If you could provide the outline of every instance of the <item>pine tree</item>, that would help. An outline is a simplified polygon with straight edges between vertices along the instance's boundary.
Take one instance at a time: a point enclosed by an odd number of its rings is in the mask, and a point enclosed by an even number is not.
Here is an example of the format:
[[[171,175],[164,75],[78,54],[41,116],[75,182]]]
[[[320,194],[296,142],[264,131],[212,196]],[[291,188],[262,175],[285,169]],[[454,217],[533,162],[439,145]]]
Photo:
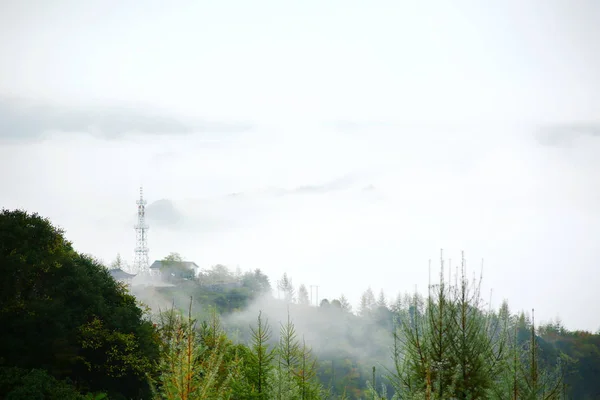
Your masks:
[[[486,315],[481,308],[482,307],[480,294],[481,276],[479,282],[471,287],[466,275],[466,263],[463,255],[461,263],[461,275],[458,283],[454,290],[454,305],[451,309],[451,315],[453,334],[452,346],[454,354],[456,373],[454,377],[454,396],[461,400],[484,398],[488,397],[493,388],[494,382],[504,354],[504,334],[500,338],[500,344],[496,343],[496,339],[490,335],[490,314]]]
[[[376,368],[374,365],[372,368],[372,380],[367,380],[366,384],[367,388],[366,393],[367,399],[378,400],[387,400],[388,398],[387,387],[382,381],[381,386],[381,392],[377,391],[376,378]],[[390,400],[400,400],[401,398],[399,393],[395,393]]]
[[[281,279],[277,282],[277,286],[278,290],[282,292],[284,296],[284,300],[289,303],[294,302],[295,298],[295,290],[292,281],[292,279],[288,277],[287,273],[284,273]]]
[[[394,361],[395,369],[392,379],[392,384],[401,398],[412,399],[424,398],[431,399],[430,363],[429,355],[427,322],[421,309],[419,296],[415,294],[411,303],[407,317],[400,322],[399,326],[394,332]]]
[[[371,312],[375,306],[376,302],[374,294],[370,286],[361,296],[360,300],[359,309],[359,315],[363,317],[371,314]]]
[[[500,309],[499,315],[500,321],[507,321],[509,334],[505,356],[501,361],[501,365],[492,398],[498,400],[556,400],[561,398],[561,390],[564,390],[563,381],[562,357],[560,356],[554,369],[544,369],[539,366],[539,338],[536,333],[535,321],[533,311],[530,319],[523,311],[516,316],[512,316],[505,301]]]
[[[233,378],[239,379],[241,374],[241,361],[237,358],[235,349],[232,341],[228,338],[226,333],[222,326],[221,321],[215,307],[211,308],[208,320],[201,323],[200,330],[200,342],[204,349],[204,352],[208,354],[215,351],[222,353],[223,359],[217,372],[215,379],[217,386],[224,387],[224,382],[230,383]],[[226,394],[231,394],[232,390],[229,386],[221,392],[221,395]]]
[[[539,349],[538,340],[535,323],[534,310],[532,311],[529,342],[527,344],[526,349],[521,360],[521,374],[522,378],[520,382],[520,398],[528,400],[557,400],[560,398],[562,381],[561,382],[562,375],[560,369],[560,361],[554,371],[545,371],[540,369],[539,364]]]
[[[280,327],[280,337],[277,355],[278,353],[279,366],[282,373],[282,377],[287,383],[288,387],[287,391],[294,390],[296,385],[292,384],[294,375],[298,369],[301,351],[300,350],[300,345],[297,339],[296,334],[295,327],[290,318],[289,311],[288,309],[287,320],[285,324],[282,323]],[[288,398],[290,394],[285,392],[283,394],[284,398]]]
[[[376,306],[379,307],[387,308],[387,301],[383,289],[381,289],[379,293],[378,298],[376,302]]]
[[[365,294],[369,308],[373,309],[376,303],[376,302],[373,290],[372,290],[370,286],[365,292]]]
[[[454,358],[452,352],[452,343],[455,339],[454,332],[450,318],[453,305],[452,300],[449,296],[449,291],[444,279],[444,265],[442,260],[439,285],[429,285],[429,297],[428,295],[426,314],[427,334],[429,350],[432,390],[435,394],[436,398],[443,399],[451,392],[452,380],[452,369],[454,362]]]
[[[407,312],[402,311],[401,331],[394,334],[395,346],[394,355],[395,371],[391,376],[393,387],[405,398],[448,399],[471,399],[489,398],[504,358],[506,336],[498,319],[491,313],[482,311],[480,296],[480,282],[472,287],[465,275],[465,263],[463,258],[462,275],[454,287],[447,285],[444,279],[443,261],[439,284],[434,286],[430,285],[427,301],[423,304],[415,293]]]
[[[191,298],[188,315],[185,319],[173,309],[160,315],[160,324],[159,333],[162,345],[159,369],[161,373],[159,381],[155,383],[155,395],[157,399],[165,400],[178,399],[192,400],[207,399],[226,399],[230,398],[229,378],[218,381],[219,370],[222,365],[224,353],[220,347],[210,349],[203,347],[196,335],[195,326],[196,322],[191,315]]]
[[[121,253],[118,253],[115,259],[111,264],[110,267],[113,269],[120,269],[124,270],[126,267],[124,262],[120,254]]]
[[[271,331],[268,323],[262,321],[262,312],[259,312],[256,328],[251,327],[252,337],[251,351],[250,351],[246,368],[249,382],[253,389],[254,394],[253,398],[262,400],[266,400],[270,398],[270,378],[273,371],[272,363],[274,359],[274,350],[269,347],[268,342],[271,337]]]
[[[391,311],[395,313],[396,315],[400,315],[401,313],[404,308],[404,304],[403,297],[401,293],[399,293],[394,301],[390,306]]]
[[[298,289],[298,303],[302,305],[308,305],[310,304],[309,295],[306,286],[303,284],[301,284]]]
[[[317,377],[317,360],[312,354],[312,350],[306,346],[306,343],[303,337],[300,352],[300,361],[298,370],[295,373],[299,388],[300,396],[300,400],[319,400],[325,397],[325,393],[322,386]]]
[[[346,296],[342,294],[339,299],[340,305],[341,305],[341,309],[349,313],[352,312],[352,307]]]

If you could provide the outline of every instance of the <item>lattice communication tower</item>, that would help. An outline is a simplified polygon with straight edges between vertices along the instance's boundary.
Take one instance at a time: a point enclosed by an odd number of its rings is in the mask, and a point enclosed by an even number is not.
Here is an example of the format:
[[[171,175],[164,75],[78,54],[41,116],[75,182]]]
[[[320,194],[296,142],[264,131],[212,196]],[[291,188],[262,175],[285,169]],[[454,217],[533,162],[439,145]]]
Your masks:
[[[145,215],[145,207],[147,203],[143,197],[143,188],[140,187],[140,197],[136,203],[138,207],[138,218],[137,223],[134,227],[136,231],[136,245],[135,249],[134,274],[143,275],[149,274],[149,250],[147,244],[147,233],[150,227],[146,224]]]

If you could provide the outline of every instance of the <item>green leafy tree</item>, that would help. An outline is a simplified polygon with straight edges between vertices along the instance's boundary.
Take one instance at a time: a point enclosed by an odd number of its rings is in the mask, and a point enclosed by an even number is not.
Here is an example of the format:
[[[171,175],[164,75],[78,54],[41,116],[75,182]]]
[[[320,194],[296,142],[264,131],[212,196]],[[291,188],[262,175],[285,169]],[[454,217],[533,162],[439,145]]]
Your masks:
[[[78,254],[64,236],[62,231],[40,216],[22,211],[1,210],[0,219],[0,273],[3,277],[0,292],[0,365],[32,369],[44,369],[59,380],[70,378],[84,392],[105,391],[111,398],[128,397],[142,397],[150,393],[146,375],[154,373],[153,366],[158,356],[158,344],[155,339],[155,331],[134,298],[122,284],[115,282],[105,267],[91,257]]]
[[[195,272],[192,268],[185,264],[183,259],[180,253],[172,252],[162,260],[160,271],[164,279],[171,282],[177,282],[182,279],[190,280],[195,278]]]
[[[184,261],[182,256],[178,253],[176,252],[172,252],[163,259],[163,260],[165,263],[174,262],[182,262]]]
[[[225,266],[221,264],[218,264],[213,266],[207,270],[202,272],[201,277],[202,283],[207,284],[222,284],[236,281],[236,278],[232,272]]]
[[[260,269],[256,269],[251,272],[247,272],[242,275],[242,285],[250,290],[255,296],[261,294],[271,293],[271,285],[268,276],[263,273]]]
[[[341,311],[342,307],[341,302],[337,299],[333,299],[330,303],[330,304],[333,308],[340,309]]]
[[[106,398],[105,394],[98,393],[85,395],[85,396],[78,392],[75,387],[64,381],[59,381],[47,373],[47,371],[40,369],[24,369],[13,367],[0,367],[0,398],[10,400],[28,400],[37,399],[60,400],[77,400],[96,399],[100,400]]]

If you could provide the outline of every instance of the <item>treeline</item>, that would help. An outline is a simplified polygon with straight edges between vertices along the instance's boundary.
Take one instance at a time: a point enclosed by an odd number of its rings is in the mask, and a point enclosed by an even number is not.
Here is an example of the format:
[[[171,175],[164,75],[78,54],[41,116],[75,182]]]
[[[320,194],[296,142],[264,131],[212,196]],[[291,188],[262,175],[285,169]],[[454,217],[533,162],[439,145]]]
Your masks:
[[[199,276],[200,281],[205,276],[220,280],[243,279],[244,283],[241,288],[217,294],[218,300],[211,302],[209,297],[216,294],[201,290],[192,290],[184,292],[189,296],[198,296],[204,299],[196,304],[200,306],[213,305],[225,316],[250,308],[251,312],[247,318],[237,319],[226,318],[225,325],[237,340],[246,341],[250,339],[248,325],[255,314],[262,309],[275,320],[282,320],[287,306],[291,309],[296,322],[319,357],[317,374],[322,384],[330,389],[333,396],[346,392],[355,399],[368,391],[368,381],[385,382],[388,393],[393,389],[386,377],[388,368],[392,365],[388,360],[387,348],[393,345],[391,338],[395,322],[397,329],[403,330],[402,318],[414,304],[416,298],[418,304],[427,304],[433,297],[426,298],[413,294],[399,294],[391,302],[382,290],[376,295],[370,287],[362,294],[357,309],[353,310],[347,298],[342,294],[336,300],[321,299],[318,307],[309,307],[312,303],[305,285],[295,286],[290,276],[285,273],[276,282],[276,295],[280,300],[270,300],[256,303],[256,293],[271,293],[268,278],[261,272],[233,272],[222,266],[216,266]],[[533,312],[508,313],[508,306],[505,302],[500,310],[507,319],[499,328],[505,329],[503,345],[505,349],[511,346],[520,350],[522,354],[529,354],[527,350],[532,348],[531,331],[535,332],[535,349],[540,360],[536,367],[561,375],[561,393],[564,398],[600,398],[600,385],[594,377],[600,370],[600,335],[581,331],[569,332],[559,320],[543,323],[537,328],[533,322]],[[246,290],[254,275],[261,278],[263,291],[258,291],[252,296]],[[182,286],[163,290],[171,296],[181,292]],[[451,290],[446,282],[443,286],[449,294],[456,293],[458,281]],[[481,300],[477,297],[470,300],[478,303],[475,308],[482,309]],[[374,380],[372,374],[372,365],[379,366]],[[279,303],[279,312],[272,312],[273,305]],[[236,304],[235,310],[225,305]],[[435,292],[439,285],[430,287]],[[451,308],[446,307],[444,311],[451,312]],[[519,367],[522,375],[525,368]],[[536,381],[533,385],[544,385]],[[451,338],[450,332],[444,332]]]
[[[453,285],[441,279],[430,287],[429,296],[403,295],[390,305],[382,293],[377,300],[370,289],[364,294],[358,312],[353,313],[347,299],[322,300],[319,307],[309,306],[305,287],[296,290],[287,274],[276,283],[283,300],[271,298],[269,279],[259,271],[233,273],[221,266],[208,272],[217,284],[226,275],[241,283],[223,291],[208,290],[192,276],[176,278],[172,287],[157,288],[165,298],[178,298],[179,305],[154,314],[142,306],[125,285],[115,282],[100,261],[76,252],[60,230],[39,215],[5,209],[0,216],[0,267],[3,278],[0,296],[0,398],[13,399],[192,399],[331,399],[354,398],[439,399],[594,399],[598,393],[597,371],[600,364],[598,335],[567,331],[558,322],[536,327],[533,313],[511,313],[506,302],[497,310],[488,309],[481,301],[478,282],[468,282],[463,271]]]

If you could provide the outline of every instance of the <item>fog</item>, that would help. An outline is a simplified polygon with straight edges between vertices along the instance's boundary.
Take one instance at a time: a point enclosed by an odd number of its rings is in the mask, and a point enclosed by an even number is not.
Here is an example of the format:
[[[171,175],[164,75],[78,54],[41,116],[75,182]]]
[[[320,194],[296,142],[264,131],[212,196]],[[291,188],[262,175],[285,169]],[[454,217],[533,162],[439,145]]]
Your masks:
[[[269,344],[276,347],[279,343],[284,327],[289,321],[293,326],[293,337],[300,345],[305,344],[321,364],[340,362],[356,362],[366,367],[376,366],[381,372],[394,367],[392,353],[394,328],[398,327],[397,333],[402,337],[401,317],[415,301],[414,292],[399,293],[393,298],[386,299],[386,308],[380,308],[380,294],[373,293],[372,303],[364,311],[359,307],[345,309],[332,298],[326,301],[311,286],[309,297],[310,304],[303,304],[299,299],[299,286],[289,279],[294,292],[292,301],[286,300],[284,294],[277,289],[258,295],[244,307],[218,317],[229,338],[235,341],[250,345],[253,343],[253,331],[257,330],[259,316]],[[142,304],[149,307],[150,317],[156,321],[160,320],[160,313],[173,309],[187,315],[189,309],[195,322],[210,321],[213,317],[214,305],[202,301],[206,295],[229,295],[222,292],[214,292],[193,282],[182,280],[176,285],[165,282],[163,278],[138,275],[131,280],[130,290]],[[458,262],[453,265],[447,259],[443,263],[444,279],[454,286],[458,277]],[[488,292],[474,300],[482,310],[498,311],[490,308]],[[438,282],[441,264],[434,268],[432,263],[428,282],[435,286]],[[473,277],[470,283],[477,285],[479,266],[465,270],[465,278]],[[233,299],[236,294],[228,293]]]
[[[252,330],[257,328],[257,320],[260,314],[264,326],[270,331],[269,343],[275,346],[280,338],[280,328],[289,321],[294,325],[295,337],[300,343],[304,342],[318,358],[322,362],[326,362],[332,358],[338,359],[346,357],[371,365],[391,367],[391,356],[389,349],[393,342],[391,314],[387,325],[377,324],[373,318],[362,318],[333,306],[325,307],[318,307],[287,302],[277,298],[271,293],[267,293],[250,302],[246,308],[220,317],[222,325],[232,339],[248,344],[252,342]],[[152,318],[158,320],[158,315],[173,308],[186,313],[191,301],[193,318],[199,321],[211,319],[212,307],[189,296],[191,284],[184,282],[179,284],[177,289],[168,293],[161,291],[161,287],[174,287],[158,277],[144,279],[138,276],[133,279],[129,288],[139,301],[149,308]]]
[[[110,262],[118,253],[131,262],[133,258],[136,188],[142,181],[148,201],[149,241],[151,261],[175,251],[204,268],[219,263],[243,270],[261,268],[275,282],[285,271],[299,284],[320,285],[320,298],[332,298],[344,293],[354,304],[368,285],[389,295],[427,286],[427,263],[443,247],[450,258],[458,259],[461,249],[476,266],[484,259],[484,288],[494,290],[494,299],[508,298],[515,309],[537,308],[539,317],[547,319],[560,315],[569,327],[597,330],[595,286],[600,282],[596,270],[595,241],[600,229],[598,166],[599,137],[584,135],[565,146],[540,144],[535,127],[471,127],[449,129],[453,136],[428,128],[370,128],[349,132],[315,126],[301,133],[271,130],[253,132],[203,146],[201,137],[131,139],[117,142],[74,135],[56,135],[53,140],[26,146],[6,145],[0,150],[3,160],[8,160],[20,174],[3,176],[4,186],[14,188],[1,194],[3,206],[26,208],[43,214],[65,229],[77,248]],[[154,203],[166,198],[171,207],[157,207]],[[173,155],[157,162],[167,151]]]
[[[269,297],[263,297],[252,303],[247,310],[225,317],[223,321],[226,327],[230,329],[236,329],[245,334],[241,339],[250,342],[249,327],[256,329],[259,311],[263,322],[269,325],[272,333],[271,339],[275,342],[280,339],[280,327],[289,321],[294,325],[296,338],[300,343],[304,341],[321,362],[326,362],[333,358],[339,359],[345,357],[353,358],[367,364],[390,367],[391,358],[390,347],[393,343],[392,330],[388,327],[378,326],[373,320],[354,316],[332,306],[319,308],[287,303],[281,300],[274,300]]]
[[[274,281],[287,271],[296,284],[319,285],[320,298],[334,298],[344,293],[354,305],[368,285],[390,296],[427,287],[428,263],[443,247],[449,259],[458,259],[463,249],[471,266],[483,264],[484,292],[492,291],[495,304],[507,297],[513,309],[534,309],[542,321],[559,315],[569,329],[599,329],[600,305],[597,242],[600,232],[599,130],[600,62],[596,49],[600,14],[597,3],[581,1],[571,8],[557,1],[495,2],[493,8],[464,3],[340,2],[302,2],[293,6],[264,1],[228,4],[185,1],[178,7],[132,3],[117,10],[109,3],[45,2],[43,6],[25,2],[0,4],[0,181],[0,205],[38,212],[64,228],[77,249],[111,262],[118,253],[131,263],[135,244],[135,202],[142,184],[148,201],[149,242],[151,262],[175,251],[204,268],[219,263],[244,270],[260,268]]]

